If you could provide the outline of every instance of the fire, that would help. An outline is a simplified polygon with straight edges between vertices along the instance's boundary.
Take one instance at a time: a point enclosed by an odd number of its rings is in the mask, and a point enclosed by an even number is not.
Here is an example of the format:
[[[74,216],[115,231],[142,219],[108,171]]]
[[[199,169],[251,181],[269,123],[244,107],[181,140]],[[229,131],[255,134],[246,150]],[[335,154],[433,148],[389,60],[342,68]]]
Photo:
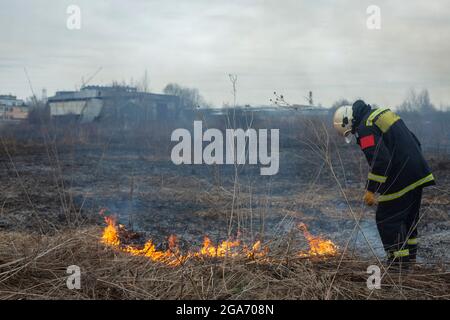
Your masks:
[[[242,246],[240,240],[229,240],[223,241],[217,245],[213,244],[209,237],[205,237],[202,246],[198,251],[182,254],[178,248],[176,236],[171,235],[168,240],[168,249],[164,251],[158,250],[151,240],[147,241],[141,248],[130,245],[126,245],[121,242],[120,237],[120,233],[125,233],[128,231],[121,225],[116,223],[116,218],[105,216],[104,218],[107,225],[104,229],[102,237],[102,243],[135,256],[143,256],[148,258],[155,262],[161,262],[171,266],[176,266],[181,264],[189,259],[203,257],[208,258],[240,257],[260,258],[266,255],[269,249],[262,247],[260,241],[255,242],[250,249],[245,245]]]
[[[310,248],[308,254],[310,256],[331,256],[337,254],[337,246],[330,240],[326,240],[320,237],[316,236],[312,236],[304,223],[299,223],[298,227],[303,233],[309,244]],[[300,253],[301,256],[305,256],[305,253]]]
[[[122,243],[121,236],[126,235],[128,232],[123,225],[117,224],[115,217],[105,216],[106,227],[105,227],[101,238],[101,242],[120,251],[136,256],[141,256],[146,257],[155,262],[160,262],[170,266],[177,266],[192,258],[212,258],[239,257],[251,259],[261,259],[266,257],[269,251],[267,247],[262,246],[261,242],[257,241],[250,246],[242,244],[240,240],[225,240],[216,245],[211,240],[209,237],[205,236],[202,246],[196,251],[189,251],[183,254],[178,247],[176,236],[171,235],[168,240],[168,246],[167,250],[158,250],[152,240],[147,241],[143,246],[139,247]],[[309,243],[310,249],[308,253],[300,252],[299,256],[303,257],[316,256],[324,256],[335,255],[337,252],[337,246],[330,240],[325,240],[319,237],[312,236],[308,231],[305,225],[302,223],[298,225],[299,229],[303,231],[305,237]],[[104,211],[99,212],[103,215]]]
[[[119,246],[120,242],[118,230],[116,226],[116,222],[114,218],[106,216],[105,221],[107,225],[104,230],[102,237],[102,242],[107,245],[114,246]]]
[[[223,257],[228,255],[231,256],[236,256],[237,252],[232,249],[240,247],[240,241],[236,240],[237,241],[224,241],[215,247],[211,240],[207,237],[205,237],[203,242],[203,246],[197,254],[197,256],[216,257]]]
[[[176,243],[176,236],[169,236],[169,249],[165,251],[157,250],[155,246],[151,240],[147,241],[141,249],[130,245],[122,245],[120,238],[120,231],[127,232],[125,228],[121,225],[117,225],[116,218],[105,216],[105,221],[107,225],[104,229],[102,237],[102,242],[107,245],[118,249],[121,251],[137,256],[143,256],[151,259],[152,261],[165,263],[169,265],[178,265],[184,261],[183,256],[180,255]]]

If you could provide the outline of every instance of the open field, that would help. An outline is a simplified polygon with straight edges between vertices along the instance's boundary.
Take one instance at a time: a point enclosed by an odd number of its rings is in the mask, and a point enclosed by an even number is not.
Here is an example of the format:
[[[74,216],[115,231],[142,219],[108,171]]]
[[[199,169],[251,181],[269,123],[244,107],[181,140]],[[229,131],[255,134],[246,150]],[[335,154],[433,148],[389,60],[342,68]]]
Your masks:
[[[79,135],[71,140],[48,137],[38,143],[3,137],[0,155],[1,192],[0,205],[0,297],[10,299],[22,298],[131,299],[244,299],[285,299],[450,298],[448,269],[450,237],[450,161],[447,155],[427,154],[439,185],[427,189],[424,194],[423,215],[419,229],[421,236],[420,264],[412,275],[385,275],[382,290],[367,290],[367,266],[383,262],[384,254],[374,220],[374,209],[365,207],[362,202],[367,166],[364,158],[355,145],[341,145],[325,131],[307,131],[284,125],[286,135],[282,135],[279,173],[274,176],[259,176],[259,167],[247,165],[239,166],[174,165],[170,160],[170,149],[165,144],[169,135],[153,136],[153,141],[135,140],[131,143],[102,138],[94,139]],[[179,249],[184,252],[201,247],[204,236],[209,236],[214,243],[229,239],[238,239],[246,243],[260,241],[268,250],[268,261],[235,257],[193,259],[175,267],[115,250],[100,241],[105,223],[99,212],[104,208],[127,228],[138,233],[126,241],[138,246],[150,238],[159,250],[167,250],[169,235],[177,235]],[[308,248],[308,242],[297,226],[304,222],[311,233],[333,241],[339,248],[337,255],[321,257],[302,257],[297,253]],[[70,291],[66,286],[66,267],[77,264],[82,270],[82,289]]]

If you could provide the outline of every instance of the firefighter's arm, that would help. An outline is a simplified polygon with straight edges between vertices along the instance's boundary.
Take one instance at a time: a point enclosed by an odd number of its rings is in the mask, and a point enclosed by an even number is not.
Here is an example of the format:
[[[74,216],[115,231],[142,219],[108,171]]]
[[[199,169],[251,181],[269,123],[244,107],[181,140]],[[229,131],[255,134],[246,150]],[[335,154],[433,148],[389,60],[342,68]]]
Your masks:
[[[367,184],[367,190],[374,193],[377,192],[381,184],[386,182],[388,170],[389,168],[391,157],[390,153],[383,141],[380,133],[374,128],[367,127],[359,132],[358,143],[364,153],[370,167]]]

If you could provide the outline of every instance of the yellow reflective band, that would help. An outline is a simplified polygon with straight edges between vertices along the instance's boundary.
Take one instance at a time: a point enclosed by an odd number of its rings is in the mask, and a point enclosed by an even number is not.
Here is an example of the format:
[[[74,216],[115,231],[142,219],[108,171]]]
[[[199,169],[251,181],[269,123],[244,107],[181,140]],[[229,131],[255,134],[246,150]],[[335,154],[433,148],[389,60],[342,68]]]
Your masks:
[[[416,238],[411,238],[407,240],[407,244],[410,245],[417,245],[418,243],[418,239]]]
[[[421,179],[401,190],[395,193],[391,194],[383,195],[379,196],[378,201],[380,202],[393,200],[398,198],[402,196],[408,192],[414,189],[423,184],[434,180],[433,174],[430,174],[424,178]]]
[[[368,177],[369,180],[371,180],[381,183],[385,183],[387,178],[387,177],[374,174],[369,172]]]
[[[377,109],[371,113],[366,122],[367,127],[368,126],[371,126],[373,123],[373,119],[381,113],[389,109],[387,108],[380,108],[378,109]]]
[[[398,258],[399,257],[404,257],[409,255],[409,249],[403,249],[405,250],[394,251],[393,253],[394,257]]]
[[[384,133],[386,133],[394,123],[401,119],[400,118],[400,117],[392,111],[388,110],[379,116],[377,120],[375,121],[375,125]]]

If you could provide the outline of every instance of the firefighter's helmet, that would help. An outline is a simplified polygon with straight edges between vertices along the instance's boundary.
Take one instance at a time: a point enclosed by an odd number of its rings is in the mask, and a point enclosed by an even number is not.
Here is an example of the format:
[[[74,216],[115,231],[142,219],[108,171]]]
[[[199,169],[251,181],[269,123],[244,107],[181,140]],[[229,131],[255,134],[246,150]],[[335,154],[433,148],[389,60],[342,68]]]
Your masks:
[[[347,105],[339,107],[336,111],[333,118],[333,122],[334,128],[338,131],[340,135],[344,136],[347,140],[351,138],[350,135],[352,130],[352,126],[353,114],[352,106],[348,105]]]
[[[343,106],[338,108],[334,114],[333,121],[333,125],[337,132],[344,137],[345,137],[345,142],[350,143],[352,136],[351,137],[352,130],[353,110],[352,106]]]

